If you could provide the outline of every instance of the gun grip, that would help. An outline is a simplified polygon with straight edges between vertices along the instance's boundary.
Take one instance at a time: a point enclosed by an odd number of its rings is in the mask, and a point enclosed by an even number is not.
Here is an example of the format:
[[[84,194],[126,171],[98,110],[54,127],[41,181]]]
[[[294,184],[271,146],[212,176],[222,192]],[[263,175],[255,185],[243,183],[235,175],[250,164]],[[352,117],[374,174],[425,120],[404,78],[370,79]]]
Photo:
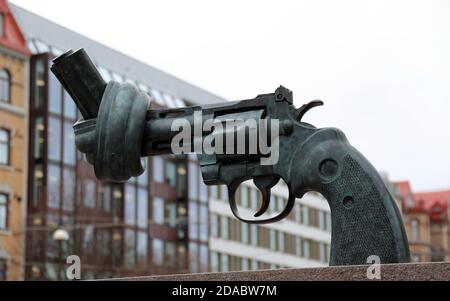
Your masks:
[[[308,191],[314,190],[321,193],[327,200],[330,206],[332,222],[332,232],[330,265],[358,265],[367,264],[369,256],[374,255],[378,256],[383,264],[389,263],[410,262],[410,257],[408,244],[400,213],[392,197],[378,173],[362,154],[349,144],[343,133],[337,129],[332,128],[319,130],[305,142],[293,158],[304,165],[292,171],[291,179],[300,179],[300,183],[294,188],[294,192],[299,196]]]

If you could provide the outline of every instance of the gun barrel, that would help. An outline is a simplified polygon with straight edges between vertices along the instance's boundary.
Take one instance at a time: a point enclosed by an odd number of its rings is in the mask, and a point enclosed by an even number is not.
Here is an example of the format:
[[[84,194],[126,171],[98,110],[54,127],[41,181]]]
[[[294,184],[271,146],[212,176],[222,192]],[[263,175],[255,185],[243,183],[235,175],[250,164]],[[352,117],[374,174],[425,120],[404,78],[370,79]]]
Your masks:
[[[75,102],[85,120],[97,117],[102,97],[107,85],[101,76],[94,64],[83,48],[76,51],[70,50],[53,60],[53,64],[51,70],[55,75]]]

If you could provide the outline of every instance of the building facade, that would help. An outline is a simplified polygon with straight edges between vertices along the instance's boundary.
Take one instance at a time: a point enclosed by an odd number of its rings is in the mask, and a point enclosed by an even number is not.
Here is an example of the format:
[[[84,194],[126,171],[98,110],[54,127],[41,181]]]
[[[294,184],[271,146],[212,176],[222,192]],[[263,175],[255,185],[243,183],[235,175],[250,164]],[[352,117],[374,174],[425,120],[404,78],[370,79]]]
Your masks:
[[[5,0],[0,0],[0,280],[23,280],[25,233],[25,220],[27,196],[26,189],[27,164],[24,159],[27,154],[27,142],[28,82],[28,59],[29,53],[26,47],[24,38],[11,12],[10,8]]]
[[[450,191],[440,191],[432,192],[414,193],[411,188],[409,182],[404,181],[396,183],[396,186],[402,196],[403,218],[409,242],[412,261],[417,262],[446,261],[450,260],[450,245],[449,240],[450,236],[449,225],[450,221],[449,214]]]

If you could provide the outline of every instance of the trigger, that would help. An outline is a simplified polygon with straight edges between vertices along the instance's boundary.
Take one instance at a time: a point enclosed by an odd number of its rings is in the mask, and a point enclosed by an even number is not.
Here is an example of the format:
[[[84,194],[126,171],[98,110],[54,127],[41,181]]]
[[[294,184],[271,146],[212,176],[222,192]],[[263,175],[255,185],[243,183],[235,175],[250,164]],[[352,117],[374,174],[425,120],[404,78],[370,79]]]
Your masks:
[[[271,188],[277,184],[279,182],[280,178],[279,176],[271,175],[269,176],[259,177],[254,179],[254,183],[261,192],[262,196],[262,204],[260,208],[254,215],[254,217],[259,217],[265,213],[269,207],[270,201],[270,194]]]

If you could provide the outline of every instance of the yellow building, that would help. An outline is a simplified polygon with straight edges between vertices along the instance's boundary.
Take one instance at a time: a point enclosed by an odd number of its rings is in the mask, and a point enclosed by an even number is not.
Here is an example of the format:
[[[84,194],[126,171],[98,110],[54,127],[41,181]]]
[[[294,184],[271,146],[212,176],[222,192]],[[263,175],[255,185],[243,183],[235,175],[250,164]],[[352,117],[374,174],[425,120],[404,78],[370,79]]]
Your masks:
[[[0,0],[0,280],[20,280],[24,278],[25,225],[26,203],[27,148],[27,123],[28,59],[29,55],[25,45],[25,40],[13,16],[6,0]]]

